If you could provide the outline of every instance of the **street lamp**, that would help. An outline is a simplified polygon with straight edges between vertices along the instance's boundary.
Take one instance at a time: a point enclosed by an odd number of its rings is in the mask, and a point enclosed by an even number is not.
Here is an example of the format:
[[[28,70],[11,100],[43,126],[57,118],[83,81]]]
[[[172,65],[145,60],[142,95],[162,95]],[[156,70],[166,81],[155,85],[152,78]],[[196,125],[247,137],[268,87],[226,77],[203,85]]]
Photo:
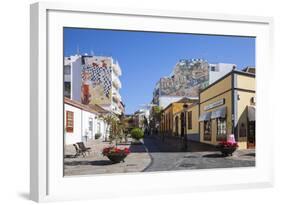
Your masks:
[[[187,115],[186,115],[188,107],[188,104],[186,103],[184,104],[183,105],[184,118],[183,123],[184,121],[184,137],[183,135],[184,139],[183,138],[184,142],[184,148],[183,146],[184,150],[187,150],[188,145],[187,144],[187,130],[186,121],[187,123],[186,119]]]

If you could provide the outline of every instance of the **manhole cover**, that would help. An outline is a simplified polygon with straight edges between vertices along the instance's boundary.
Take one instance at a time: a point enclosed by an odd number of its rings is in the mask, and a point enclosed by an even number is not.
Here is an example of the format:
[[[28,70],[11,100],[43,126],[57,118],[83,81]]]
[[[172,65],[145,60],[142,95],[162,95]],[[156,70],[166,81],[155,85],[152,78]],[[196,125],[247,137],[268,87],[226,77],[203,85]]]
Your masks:
[[[185,163],[184,164],[180,164],[179,167],[186,167],[184,168],[188,167],[192,167],[196,165],[195,164]]]
[[[128,164],[125,166],[136,166],[136,164]]]
[[[198,158],[198,156],[184,156],[184,158]]]

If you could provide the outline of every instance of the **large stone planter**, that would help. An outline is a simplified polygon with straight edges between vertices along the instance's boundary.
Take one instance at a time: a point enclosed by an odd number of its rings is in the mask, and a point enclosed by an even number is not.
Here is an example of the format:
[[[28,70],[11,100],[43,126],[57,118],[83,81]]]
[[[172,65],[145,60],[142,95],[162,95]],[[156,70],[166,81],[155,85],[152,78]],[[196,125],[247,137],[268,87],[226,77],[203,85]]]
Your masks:
[[[232,156],[232,155],[237,148],[235,147],[224,147],[220,146],[219,149],[221,152],[223,156]]]
[[[108,159],[114,163],[120,163],[121,161],[124,162],[124,158],[125,159],[127,155],[125,154],[121,154],[111,153],[113,154],[109,154],[107,155]]]

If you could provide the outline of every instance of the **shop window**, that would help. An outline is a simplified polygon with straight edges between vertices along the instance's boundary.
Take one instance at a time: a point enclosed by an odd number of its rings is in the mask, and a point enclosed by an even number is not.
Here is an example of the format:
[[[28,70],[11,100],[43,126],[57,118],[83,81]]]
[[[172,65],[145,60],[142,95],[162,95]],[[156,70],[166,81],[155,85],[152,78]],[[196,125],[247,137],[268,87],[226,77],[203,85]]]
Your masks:
[[[226,134],[227,130],[226,125],[226,119],[224,118],[217,118],[217,141],[225,140],[226,138]]]
[[[192,111],[191,111],[189,112],[188,113],[188,129],[192,129]]]
[[[211,141],[211,120],[207,121],[204,121],[204,140],[207,141]]]
[[[66,132],[70,132],[72,133],[74,129],[73,130],[74,124],[74,113],[70,111],[66,111]]]

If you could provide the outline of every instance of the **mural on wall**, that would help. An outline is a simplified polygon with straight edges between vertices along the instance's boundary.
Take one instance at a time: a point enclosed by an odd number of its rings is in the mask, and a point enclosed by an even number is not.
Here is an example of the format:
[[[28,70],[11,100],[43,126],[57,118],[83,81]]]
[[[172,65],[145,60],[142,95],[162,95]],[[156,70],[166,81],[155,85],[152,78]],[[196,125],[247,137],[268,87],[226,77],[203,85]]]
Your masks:
[[[112,90],[112,74],[112,70],[110,62],[106,59],[96,59],[84,58],[84,62],[81,74],[82,79],[81,92],[81,102],[84,104],[93,104],[104,105],[111,104]]]
[[[193,97],[198,96],[199,90],[201,88],[208,84],[209,77],[208,72],[208,62],[204,60],[200,59],[194,59],[190,60],[180,60],[176,65],[171,76],[169,77],[165,77],[160,79],[159,94],[166,96],[188,96]]]

